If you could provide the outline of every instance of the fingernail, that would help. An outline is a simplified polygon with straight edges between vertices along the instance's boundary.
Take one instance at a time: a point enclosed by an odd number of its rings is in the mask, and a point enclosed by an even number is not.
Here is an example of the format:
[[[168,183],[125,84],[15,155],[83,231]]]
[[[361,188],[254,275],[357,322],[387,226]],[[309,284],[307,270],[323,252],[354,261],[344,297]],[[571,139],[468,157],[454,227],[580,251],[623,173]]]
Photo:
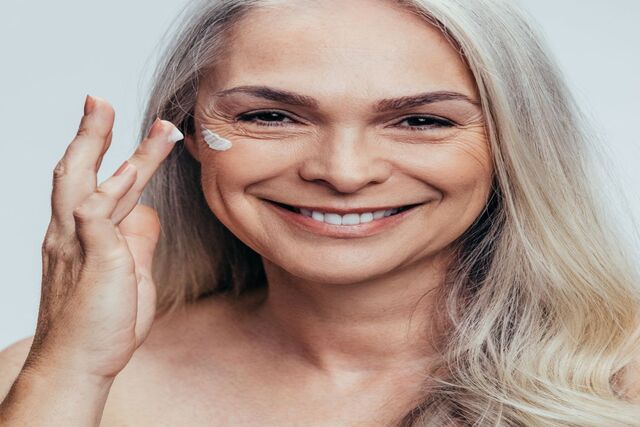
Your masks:
[[[151,126],[148,134],[148,138],[153,138],[159,136],[162,134],[166,135],[166,140],[171,143],[174,143],[180,140],[184,139],[184,135],[177,128],[174,124],[166,120],[162,120],[157,118]]]
[[[168,138],[169,143],[176,143],[176,142],[184,139],[184,135],[181,131],[174,127],[174,128]]]
[[[161,120],[158,118],[156,118],[150,127],[147,134],[147,138],[150,138],[155,137],[158,132],[158,122]]]
[[[96,103],[94,98],[88,94],[87,95],[85,100],[84,109],[84,115],[88,115],[94,110],[95,106]]]
[[[184,136],[182,132],[172,123],[168,121],[164,120],[162,122],[170,124],[173,128],[167,137],[168,142],[172,143],[176,143],[176,142],[184,139]]]
[[[125,160],[124,162],[113,175],[113,176],[117,176],[123,173],[129,169],[130,167],[131,166],[129,162]]]

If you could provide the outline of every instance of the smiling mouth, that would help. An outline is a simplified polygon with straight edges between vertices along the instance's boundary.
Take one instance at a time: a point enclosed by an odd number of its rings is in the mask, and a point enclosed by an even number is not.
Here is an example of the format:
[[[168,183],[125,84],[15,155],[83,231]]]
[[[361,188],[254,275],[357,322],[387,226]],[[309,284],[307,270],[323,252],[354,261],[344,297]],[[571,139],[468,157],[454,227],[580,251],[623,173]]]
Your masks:
[[[303,208],[301,208],[270,200],[265,200],[275,205],[292,212],[318,221],[334,225],[357,225],[379,220],[391,216],[395,216],[425,203],[420,203],[402,206],[397,208],[367,212],[357,213],[349,213],[342,215],[336,213],[315,211]]]

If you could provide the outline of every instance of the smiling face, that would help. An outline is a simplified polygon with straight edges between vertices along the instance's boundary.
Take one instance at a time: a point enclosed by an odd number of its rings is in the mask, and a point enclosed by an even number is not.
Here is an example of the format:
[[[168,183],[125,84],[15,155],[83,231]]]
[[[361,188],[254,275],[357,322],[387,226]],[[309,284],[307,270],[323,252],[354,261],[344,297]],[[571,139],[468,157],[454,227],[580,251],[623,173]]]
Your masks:
[[[227,55],[200,86],[195,113],[196,132],[185,140],[190,153],[201,163],[203,192],[212,211],[238,238],[274,264],[298,277],[323,283],[351,283],[373,279],[416,263],[428,263],[464,232],[482,211],[490,193],[492,167],[483,119],[473,78],[462,59],[439,31],[416,16],[384,1],[356,0],[351,1],[291,2],[276,8],[250,11],[236,27]],[[323,213],[357,211],[346,219],[371,221],[360,225],[330,225],[275,206],[268,200],[294,206],[316,208]],[[201,136],[202,127],[233,143],[227,151],[213,151]],[[372,220],[368,212],[420,203],[404,213]],[[324,215],[324,221],[334,222],[339,216]],[[388,100],[419,95],[419,99]]]

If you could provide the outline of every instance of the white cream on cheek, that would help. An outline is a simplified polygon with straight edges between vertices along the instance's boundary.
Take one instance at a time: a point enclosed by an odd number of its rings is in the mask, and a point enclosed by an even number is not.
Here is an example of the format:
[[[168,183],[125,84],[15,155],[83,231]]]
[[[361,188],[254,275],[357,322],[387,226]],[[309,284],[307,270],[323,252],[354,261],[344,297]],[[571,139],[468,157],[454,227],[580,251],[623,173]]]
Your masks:
[[[210,148],[214,150],[221,151],[225,151],[229,149],[232,145],[230,141],[221,137],[221,136],[214,132],[202,126],[202,134],[203,138]]]

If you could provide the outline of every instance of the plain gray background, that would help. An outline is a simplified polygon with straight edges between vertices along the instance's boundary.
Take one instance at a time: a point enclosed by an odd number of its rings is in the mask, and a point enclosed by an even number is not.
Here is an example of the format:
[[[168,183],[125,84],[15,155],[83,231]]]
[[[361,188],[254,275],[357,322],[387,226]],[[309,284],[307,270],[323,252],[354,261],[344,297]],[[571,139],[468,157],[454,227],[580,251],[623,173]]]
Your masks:
[[[0,349],[34,333],[40,294],[41,263],[40,248],[50,217],[51,174],[54,167],[74,135],[80,119],[85,95],[89,93],[107,99],[116,109],[113,143],[104,160],[98,178],[103,181],[133,152],[150,75],[162,44],[161,39],[186,0],[111,0],[107,2],[71,0],[25,2],[17,0],[3,0],[0,4],[0,118],[2,141],[0,145],[0,272]],[[632,205],[633,216],[640,219],[640,139],[638,135],[640,122],[640,0],[522,0],[542,28],[577,97],[615,154],[616,166]]]

